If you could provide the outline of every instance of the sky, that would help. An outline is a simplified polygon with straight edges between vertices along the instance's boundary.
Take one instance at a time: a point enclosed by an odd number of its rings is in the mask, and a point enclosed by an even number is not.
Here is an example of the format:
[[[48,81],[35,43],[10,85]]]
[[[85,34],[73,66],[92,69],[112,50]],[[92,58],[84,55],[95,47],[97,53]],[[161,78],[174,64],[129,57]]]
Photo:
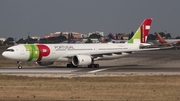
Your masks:
[[[110,33],[130,33],[137,30],[137,29],[145,18],[153,18],[152,27],[151,25],[150,33],[159,32],[171,33],[172,37],[180,36],[180,0],[0,0],[0,37],[9,38],[7,37],[20,38],[27,38],[28,35],[33,36],[39,36],[44,39],[45,34],[52,33],[60,31],[65,31],[69,32],[71,31],[78,32],[84,34],[88,34],[89,32],[100,31],[104,32],[106,35]]]

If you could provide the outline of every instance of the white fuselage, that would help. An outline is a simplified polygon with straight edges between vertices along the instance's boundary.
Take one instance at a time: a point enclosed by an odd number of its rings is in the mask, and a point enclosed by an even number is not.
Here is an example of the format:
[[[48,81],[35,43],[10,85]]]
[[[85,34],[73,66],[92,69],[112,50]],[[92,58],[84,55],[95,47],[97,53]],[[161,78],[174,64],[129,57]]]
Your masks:
[[[166,39],[165,42],[165,44],[175,44],[180,42],[180,39]],[[156,40],[156,42],[161,43],[159,40]]]
[[[120,58],[121,57],[130,54],[125,52],[132,51],[138,51],[139,49],[139,45],[122,43],[117,43],[113,44],[113,43],[106,44],[100,43],[96,43],[98,44],[42,44],[46,46],[50,49],[50,51],[48,55],[42,55],[47,53],[47,49],[42,47],[42,49],[34,48],[26,48],[25,45],[27,44],[22,44],[8,48],[8,49],[12,49],[15,51],[7,51],[3,52],[3,56],[4,56],[7,58],[18,61],[66,61],[70,62],[72,57],[75,55],[86,55],[90,56],[97,55],[97,57],[93,59],[95,60],[99,60],[114,59]],[[39,44],[31,44],[32,46],[30,47],[35,47]],[[123,52],[122,53],[122,54],[119,53]],[[28,45],[27,47],[29,47]],[[41,59],[40,57],[41,55]]]
[[[178,39],[168,39],[164,40],[169,44],[171,44],[175,43],[179,41],[180,43],[180,40]]]

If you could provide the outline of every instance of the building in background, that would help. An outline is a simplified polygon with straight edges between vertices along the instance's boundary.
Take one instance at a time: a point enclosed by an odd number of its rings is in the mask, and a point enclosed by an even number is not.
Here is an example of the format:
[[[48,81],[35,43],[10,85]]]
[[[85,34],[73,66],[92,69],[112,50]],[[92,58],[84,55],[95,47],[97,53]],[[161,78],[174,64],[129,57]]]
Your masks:
[[[73,38],[77,39],[85,37],[83,35],[83,34],[76,32],[57,32],[53,33],[50,33],[45,35],[45,38],[53,37],[57,37],[61,35],[66,36],[64,37],[68,38],[68,34],[71,34]]]
[[[0,38],[0,41],[4,42],[5,40],[6,42],[6,38]]]
[[[45,35],[45,38],[56,37],[60,36],[60,33],[62,32],[57,32],[53,33],[50,33]]]
[[[37,36],[33,36],[30,38],[39,40],[41,38]]]

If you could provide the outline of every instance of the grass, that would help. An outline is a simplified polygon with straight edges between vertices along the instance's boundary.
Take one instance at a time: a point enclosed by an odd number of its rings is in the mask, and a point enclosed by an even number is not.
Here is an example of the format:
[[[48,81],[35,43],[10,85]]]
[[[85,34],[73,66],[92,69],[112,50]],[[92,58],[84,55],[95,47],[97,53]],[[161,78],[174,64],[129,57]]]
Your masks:
[[[125,99],[126,101],[133,100],[169,100],[180,100],[180,76],[178,75],[169,75],[165,76],[165,75],[143,76],[128,76],[120,77],[122,76],[116,77],[93,77],[61,78],[56,78],[38,77],[40,78],[34,77],[12,76],[10,76],[0,75],[0,100],[79,100],[108,100],[110,101],[115,100],[119,101],[120,100],[124,101]]]
[[[9,100],[46,100],[63,100],[61,101],[68,100],[78,100],[76,101],[82,100],[95,101],[93,100],[108,101],[106,100],[113,101],[123,101],[138,100],[136,101],[142,100],[171,101],[175,101],[180,100],[180,75],[162,75],[140,76],[135,76],[131,75],[127,76],[102,77],[88,77],[62,78],[64,77],[59,78],[37,77],[14,76],[2,75],[0,73],[0,101]],[[2,67],[17,66],[18,64],[14,61],[9,60],[2,57],[0,60],[0,66]],[[33,62],[23,62],[23,66],[32,66],[37,65]],[[1,54],[6,47],[0,47],[0,52]],[[60,63],[56,63],[53,65],[60,65]]]

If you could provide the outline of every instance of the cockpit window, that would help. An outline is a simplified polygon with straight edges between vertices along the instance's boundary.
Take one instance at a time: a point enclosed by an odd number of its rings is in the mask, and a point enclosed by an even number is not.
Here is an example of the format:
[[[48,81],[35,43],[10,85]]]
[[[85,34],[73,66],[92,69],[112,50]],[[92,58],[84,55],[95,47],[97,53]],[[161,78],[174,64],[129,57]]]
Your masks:
[[[14,52],[14,49],[6,49],[8,50],[4,50],[7,51]]]

